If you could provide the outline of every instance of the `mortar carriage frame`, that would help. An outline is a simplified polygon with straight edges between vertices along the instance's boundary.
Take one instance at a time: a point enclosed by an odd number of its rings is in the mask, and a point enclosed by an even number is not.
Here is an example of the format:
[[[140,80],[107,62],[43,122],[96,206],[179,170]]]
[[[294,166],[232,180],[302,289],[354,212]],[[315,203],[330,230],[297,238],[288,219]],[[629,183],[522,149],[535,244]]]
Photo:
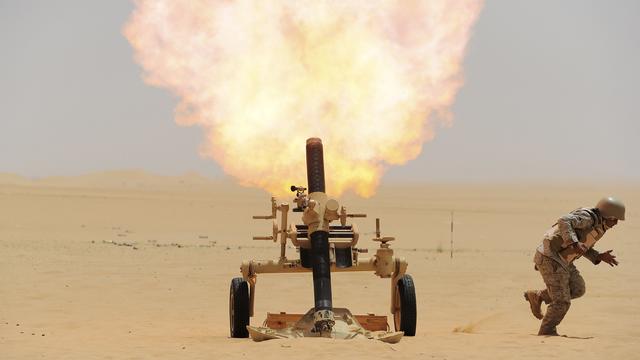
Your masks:
[[[390,312],[393,316],[395,330],[404,332],[405,336],[415,336],[417,314],[415,287],[412,277],[406,273],[408,263],[404,258],[396,257],[389,244],[394,238],[381,236],[380,220],[376,218],[376,237],[371,240],[380,243],[374,255],[364,259],[359,254],[368,253],[368,249],[357,248],[360,234],[356,225],[347,223],[349,218],[364,218],[367,214],[350,214],[343,205],[338,212],[338,204],[336,200],[328,199],[324,193],[324,171],[320,152],[320,166],[309,160],[309,141],[320,139],[311,138],[307,143],[307,169],[310,184],[318,179],[312,178],[313,172],[321,171],[322,191],[316,191],[305,194],[306,188],[292,185],[290,189],[296,193],[294,212],[302,212],[302,224],[298,225],[289,224],[289,204],[285,202],[278,203],[275,198],[271,197],[271,214],[264,216],[253,216],[253,219],[272,220],[272,234],[268,236],[254,236],[254,240],[280,242],[280,255],[278,259],[270,260],[247,260],[242,262],[240,269],[242,277],[234,278],[231,283],[229,300],[230,336],[236,338],[247,337],[250,320],[254,315],[258,274],[278,274],[314,272],[314,293],[316,300],[316,324],[330,325],[324,331],[332,329],[330,272],[355,272],[372,271],[377,277],[390,279]],[[327,296],[327,285],[317,280],[317,266],[324,266],[328,282],[329,315],[318,310],[318,297]],[[302,314],[273,314],[269,313],[265,325],[280,325],[302,316]],[[314,255],[314,244],[311,239],[314,232],[324,234],[324,259]],[[381,317],[372,314],[355,316],[365,329],[369,324],[379,330]],[[289,243],[294,246],[299,254],[297,259],[287,258],[287,247]],[[329,225],[333,220],[339,220],[340,225]]]

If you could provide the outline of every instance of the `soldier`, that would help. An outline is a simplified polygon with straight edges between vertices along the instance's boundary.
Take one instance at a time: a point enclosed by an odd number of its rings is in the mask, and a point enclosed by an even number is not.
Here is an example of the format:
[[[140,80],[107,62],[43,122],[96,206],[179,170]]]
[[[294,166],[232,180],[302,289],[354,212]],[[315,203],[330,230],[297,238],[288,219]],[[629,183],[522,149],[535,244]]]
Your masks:
[[[618,263],[611,250],[599,254],[592,246],[603,236],[606,231],[625,219],[625,205],[619,200],[608,196],[599,201],[595,208],[581,208],[573,211],[563,216],[545,233],[542,244],[538,247],[534,257],[535,269],[539,271],[546,285],[546,290],[529,290],[524,293],[525,299],[529,302],[532,313],[537,318],[542,320],[538,335],[545,335],[558,336],[556,326],[560,323],[569,309],[571,300],[582,296],[585,292],[585,282],[572,261],[584,256],[596,265],[603,262],[615,267]],[[546,315],[542,315],[541,302],[548,304]]]

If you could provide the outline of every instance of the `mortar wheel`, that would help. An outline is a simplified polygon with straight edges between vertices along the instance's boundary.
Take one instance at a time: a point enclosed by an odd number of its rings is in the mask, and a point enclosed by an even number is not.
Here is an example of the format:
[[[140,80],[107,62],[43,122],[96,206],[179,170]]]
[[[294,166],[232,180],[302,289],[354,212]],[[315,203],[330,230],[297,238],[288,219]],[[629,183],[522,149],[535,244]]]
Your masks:
[[[417,315],[415,286],[412,277],[409,275],[403,275],[398,281],[396,285],[396,295],[399,302],[399,306],[394,314],[394,323],[396,331],[403,331],[405,336],[415,336]]]
[[[249,316],[249,287],[247,282],[240,277],[232,279],[230,287],[229,304],[230,330],[230,336],[233,338],[247,338],[249,335],[248,331],[246,327],[250,323]]]

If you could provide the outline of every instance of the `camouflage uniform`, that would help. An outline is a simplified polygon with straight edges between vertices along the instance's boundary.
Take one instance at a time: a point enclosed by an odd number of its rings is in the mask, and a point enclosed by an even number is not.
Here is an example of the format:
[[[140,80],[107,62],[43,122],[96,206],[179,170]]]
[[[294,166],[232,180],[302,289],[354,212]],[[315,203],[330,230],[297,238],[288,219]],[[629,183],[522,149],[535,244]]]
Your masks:
[[[540,298],[549,305],[542,321],[540,334],[551,334],[556,333],[556,326],[562,321],[570,306],[572,300],[585,294],[585,284],[584,280],[572,262],[581,256],[574,250],[573,243],[580,241],[590,248],[584,255],[594,264],[600,263],[599,252],[592,248],[593,244],[603,236],[607,229],[602,217],[597,209],[583,208],[575,210],[559,219],[557,223],[546,232],[542,243],[538,248],[534,257],[535,267],[540,273],[547,287],[545,290],[537,291]]]

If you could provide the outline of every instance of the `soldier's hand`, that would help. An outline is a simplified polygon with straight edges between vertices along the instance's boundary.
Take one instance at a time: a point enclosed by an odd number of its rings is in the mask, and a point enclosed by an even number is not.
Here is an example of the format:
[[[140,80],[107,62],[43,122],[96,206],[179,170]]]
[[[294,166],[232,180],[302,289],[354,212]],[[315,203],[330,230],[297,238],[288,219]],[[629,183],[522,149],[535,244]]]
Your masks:
[[[588,251],[589,247],[582,243],[578,242],[576,243],[574,243],[574,248],[578,254],[583,255]]]
[[[616,260],[616,256],[612,254],[612,249],[607,251],[599,254],[599,260],[603,261],[613,267],[614,266],[616,266],[620,263]]]

